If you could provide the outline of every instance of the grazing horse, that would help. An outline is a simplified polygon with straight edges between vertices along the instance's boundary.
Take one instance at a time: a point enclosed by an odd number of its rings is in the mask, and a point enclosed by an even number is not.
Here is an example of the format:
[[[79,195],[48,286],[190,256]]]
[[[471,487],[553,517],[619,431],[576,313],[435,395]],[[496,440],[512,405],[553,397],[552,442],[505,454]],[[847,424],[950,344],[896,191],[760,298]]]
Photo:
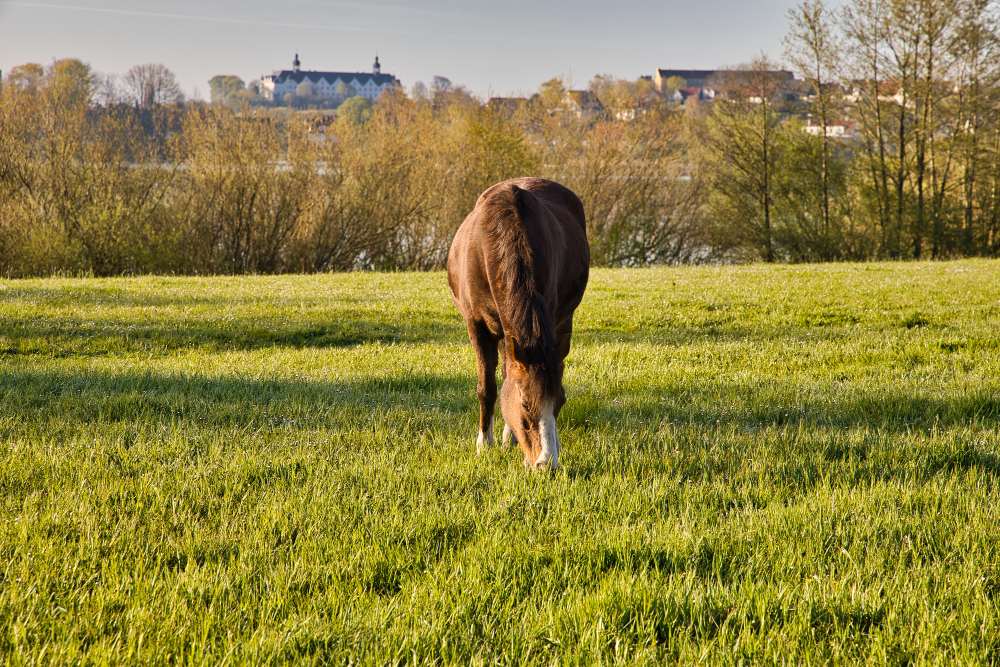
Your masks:
[[[569,352],[573,313],[581,301],[588,279],[590,256],[583,205],[577,196],[563,185],[537,178],[517,178],[487,188],[457,232],[449,252],[447,266],[448,280],[454,301],[464,317],[477,361],[480,413],[477,452],[494,443],[493,422],[497,389],[495,371],[500,350],[503,381],[500,392],[500,410],[505,423],[503,438],[505,446],[512,434],[524,453],[524,464],[537,469],[557,466],[559,447],[556,419],[566,397],[562,383],[564,359]]]

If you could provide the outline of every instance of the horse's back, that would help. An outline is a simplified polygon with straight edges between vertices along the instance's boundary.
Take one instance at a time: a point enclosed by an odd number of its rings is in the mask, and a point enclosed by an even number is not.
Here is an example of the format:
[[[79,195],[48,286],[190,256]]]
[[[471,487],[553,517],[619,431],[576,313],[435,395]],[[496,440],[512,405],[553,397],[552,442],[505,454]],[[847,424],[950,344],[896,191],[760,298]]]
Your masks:
[[[532,269],[537,291],[544,297],[557,323],[570,316],[582,297],[588,279],[590,258],[583,204],[574,192],[560,184],[540,178],[518,178],[496,184],[483,193],[455,236],[448,258],[448,278],[455,303],[466,319],[487,320],[498,334],[499,316],[495,311],[504,288],[498,274],[500,264],[517,252],[528,256],[525,261]],[[524,233],[505,235],[505,225],[521,225]],[[517,247],[522,235],[529,247]]]

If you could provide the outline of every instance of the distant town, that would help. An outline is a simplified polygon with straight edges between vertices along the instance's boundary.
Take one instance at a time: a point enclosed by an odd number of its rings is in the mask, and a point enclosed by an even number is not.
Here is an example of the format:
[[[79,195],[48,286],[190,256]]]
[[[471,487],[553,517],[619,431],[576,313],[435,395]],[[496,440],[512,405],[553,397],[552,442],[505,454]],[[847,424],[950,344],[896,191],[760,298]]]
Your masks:
[[[304,69],[297,51],[289,69],[279,69],[246,83],[236,75],[218,75],[209,81],[212,102],[322,110],[335,110],[348,99],[359,97],[373,104],[386,91],[407,89],[395,75],[383,73],[377,54],[369,72]],[[609,104],[601,98],[599,82],[608,78],[597,76],[588,89],[566,89],[563,93],[562,107],[579,118],[628,120],[647,113],[652,103],[665,104],[670,107],[709,105],[724,97],[734,84],[747,78],[749,72],[735,69],[682,69],[656,68],[652,75],[640,75],[634,82],[640,94],[631,96],[633,104],[622,107],[620,98]],[[775,83],[775,101],[781,105],[787,117],[801,117],[805,122],[802,129],[809,134],[845,139],[854,137],[857,121],[848,117],[829,119],[825,125],[812,118],[811,107],[817,96],[816,86],[786,70],[770,70],[766,73]],[[512,111],[539,98],[539,92],[529,97],[493,96],[486,102],[491,108]],[[453,89],[452,81],[437,75],[430,86],[419,81],[411,86],[409,93],[419,97]],[[865,88],[860,81],[855,86],[845,87],[838,83],[826,84],[838,88],[837,97],[847,106],[858,101]]]

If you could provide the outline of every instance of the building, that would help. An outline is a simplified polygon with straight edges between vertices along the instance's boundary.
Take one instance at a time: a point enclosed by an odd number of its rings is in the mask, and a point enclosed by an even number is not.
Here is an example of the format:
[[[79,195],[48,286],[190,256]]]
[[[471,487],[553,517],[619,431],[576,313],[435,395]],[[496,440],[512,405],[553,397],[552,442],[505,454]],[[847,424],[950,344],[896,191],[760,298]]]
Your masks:
[[[701,87],[685,87],[683,88],[678,88],[669,94],[668,99],[672,102],[682,104],[686,102],[690,97],[694,97],[698,102],[712,102],[719,94],[717,90],[713,88]]]
[[[697,70],[663,69],[658,68],[655,73],[653,80],[654,86],[657,91],[662,93],[667,91],[669,87],[667,81],[675,77],[684,81],[681,87],[690,88],[700,88],[715,81],[716,70]]]
[[[381,68],[377,55],[371,73],[357,72],[337,72],[306,70],[301,70],[299,57],[296,52],[291,70],[277,70],[271,75],[261,77],[260,82],[261,93],[268,99],[282,101],[287,93],[295,95],[300,84],[307,83],[311,85],[311,94],[317,97],[337,98],[358,95],[374,101],[386,90],[400,87],[400,83],[393,75],[381,73]]]
[[[824,127],[818,120],[810,119],[802,129],[806,133],[815,136],[822,136],[825,129],[825,134],[828,138],[845,139],[851,139],[857,136],[857,127],[858,121],[853,119],[844,119],[832,121]]]
[[[592,92],[588,90],[568,90],[564,102],[564,106],[567,112],[574,114],[579,118],[583,118],[590,119],[602,116],[605,112],[605,108],[600,99]]]
[[[741,80],[751,72],[746,71],[732,70],[697,70],[663,69],[658,68],[653,78],[654,88],[662,94],[669,90],[668,80],[675,78],[683,81],[681,88],[698,88],[715,89],[724,88],[728,82]],[[781,70],[768,72],[783,83],[789,83],[794,80],[793,72]]]
[[[491,97],[488,102],[488,108],[492,111],[499,113],[505,116],[510,117],[525,107],[528,103],[528,99],[523,97]]]

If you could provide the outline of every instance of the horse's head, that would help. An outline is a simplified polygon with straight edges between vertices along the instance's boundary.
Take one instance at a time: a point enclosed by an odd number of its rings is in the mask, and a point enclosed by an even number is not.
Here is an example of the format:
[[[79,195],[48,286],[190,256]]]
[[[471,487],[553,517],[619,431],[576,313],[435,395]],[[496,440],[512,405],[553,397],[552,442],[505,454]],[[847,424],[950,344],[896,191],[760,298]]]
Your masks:
[[[505,423],[504,440],[513,435],[524,453],[525,464],[537,469],[548,467],[554,468],[558,465],[559,443],[556,419],[566,399],[562,382],[563,362],[569,351],[570,338],[568,334],[561,337],[553,350],[546,354],[539,350],[526,351],[512,334],[505,338],[505,376],[500,392],[500,410]]]

